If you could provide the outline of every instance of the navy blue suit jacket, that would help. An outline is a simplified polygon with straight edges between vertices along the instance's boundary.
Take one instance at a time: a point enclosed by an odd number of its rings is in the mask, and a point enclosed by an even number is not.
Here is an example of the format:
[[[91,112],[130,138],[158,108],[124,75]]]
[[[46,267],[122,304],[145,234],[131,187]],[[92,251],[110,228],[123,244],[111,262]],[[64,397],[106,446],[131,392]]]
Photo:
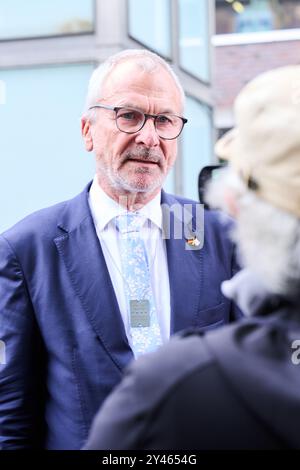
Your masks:
[[[120,380],[125,367],[133,357],[126,336],[117,301],[93,222],[88,203],[89,184],[83,192],[73,199],[34,213],[0,236],[0,338],[6,344],[6,364],[0,365],[0,448],[5,449],[30,448],[64,449],[79,449],[85,441],[93,418],[102,402]],[[171,297],[171,333],[193,326],[211,328],[227,323],[235,313],[230,302],[223,297],[220,291],[220,283],[224,280],[230,278],[235,270],[234,247],[224,233],[224,226],[219,223],[215,213],[206,211],[204,229],[205,236],[203,249],[189,251],[185,249],[186,240],[172,238],[166,241]],[[169,204],[192,202],[162,193],[162,203]]]

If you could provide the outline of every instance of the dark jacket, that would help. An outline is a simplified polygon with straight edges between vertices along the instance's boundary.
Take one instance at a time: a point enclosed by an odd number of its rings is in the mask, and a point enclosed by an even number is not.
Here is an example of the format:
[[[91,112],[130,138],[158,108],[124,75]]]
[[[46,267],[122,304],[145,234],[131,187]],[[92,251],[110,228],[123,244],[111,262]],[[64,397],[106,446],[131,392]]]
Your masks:
[[[86,449],[150,449],[167,450],[236,449],[273,449],[300,448],[300,365],[292,362],[292,355],[297,353],[292,349],[293,340],[300,339],[300,304],[277,298],[265,302],[257,308],[256,315],[210,333],[188,332],[172,339],[169,344],[150,356],[142,358],[130,366],[122,383],[107,400],[95,420]]]

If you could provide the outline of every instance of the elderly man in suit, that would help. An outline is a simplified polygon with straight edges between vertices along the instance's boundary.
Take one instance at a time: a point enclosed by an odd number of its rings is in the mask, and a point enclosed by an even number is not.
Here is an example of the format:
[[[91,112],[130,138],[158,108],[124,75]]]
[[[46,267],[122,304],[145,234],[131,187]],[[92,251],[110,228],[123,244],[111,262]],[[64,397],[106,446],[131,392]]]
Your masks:
[[[0,446],[4,449],[33,448],[60,449],[79,449],[86,440],[92,419],[105,398],[120,380],[124,369],[133,358],[154,351],[175,332],[191,326],[207,329],[222,325],[239,313],[220,291],[220,282],[230,278],[236,269],[233,243],[228,239],[214,212],[203,214],[194,202],[166,194],[162,189],[163,182],[176,158],[177,140],[186,122],[183,116],[184,94],[176,75],[163,59],[146,50],[121,51],[95,69],[89,84],[86,111],[82,119],[82,133],[87,151],[93,151],[96,159],[96,177],[77,197],[31,215],[3,234],[0,239],[0,338],[6,345],[6,364],[0,364]]]
[[[187,332],[172,340],[158,351],[139,360],[129,368],[123,382],[107,400],[97,416],[89,439],[86,445],[87,449],[268,449],[300,449],[299,423],[300,419],[300,201],[300,66],[290,66],[267,72],[246,85],[236,100],[236,128],[220,140],[216,147],[217,153],[224,158],[230,159],[230,168],[212,184],[208,197],[209,202],[230,212],[237,220],[235,235],[245,267],[233,279],[222,283],[223,294],[237,302],[246,314],[246,319],[210,333]]]

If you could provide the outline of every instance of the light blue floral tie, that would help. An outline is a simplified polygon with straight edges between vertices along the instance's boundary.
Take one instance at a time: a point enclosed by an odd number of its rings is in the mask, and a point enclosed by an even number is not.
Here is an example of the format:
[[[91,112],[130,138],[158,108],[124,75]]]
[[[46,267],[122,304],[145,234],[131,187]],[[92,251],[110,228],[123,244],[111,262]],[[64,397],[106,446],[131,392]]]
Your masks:
[[[121,259],[122,271],[126,296],[127,310],[129,318],[132,338],[132,344],[135,357],[156,350],[162,343],[160,330],[151,286],[150,277],[149,264],[144,242],[140,232],[145,219],[138,214],[134,213],[127,213],[116,217],[116,226],[119,232],[119,242]]]

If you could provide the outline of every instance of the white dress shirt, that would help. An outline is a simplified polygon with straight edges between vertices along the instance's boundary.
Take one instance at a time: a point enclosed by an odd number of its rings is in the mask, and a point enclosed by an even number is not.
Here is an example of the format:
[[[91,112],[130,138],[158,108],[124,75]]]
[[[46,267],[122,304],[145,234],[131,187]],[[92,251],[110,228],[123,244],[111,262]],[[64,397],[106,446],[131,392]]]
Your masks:
[[[156,197],[138,211],[138,213],[145,217],[145,223],[142,228],[141,235],[144,241],[148,257],[152,290],[163,342],[168,341],[170,334],[170,294],[169,279],[165,241],[162,237],[162,212],[160,203],[161,199],[161,192]],[[126,300],[117,232],[113,219],[117,216],[126,212],[125,208],[121,206],[107,195],[100,186],[95,176],[89,192],[89,203],[93,219],[106,263],[116,296],[129,343],[132,347],[129,318],[126,306]]]

